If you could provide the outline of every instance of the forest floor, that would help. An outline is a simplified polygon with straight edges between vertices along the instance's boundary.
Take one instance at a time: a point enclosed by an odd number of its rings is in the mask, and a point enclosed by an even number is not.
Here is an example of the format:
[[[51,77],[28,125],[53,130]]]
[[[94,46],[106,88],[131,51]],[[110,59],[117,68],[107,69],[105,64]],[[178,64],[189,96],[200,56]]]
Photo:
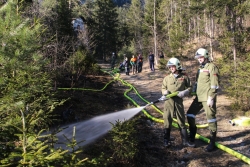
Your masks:
[[[134,164],[130,166],[153,167],[168,167],[172,166],[189,167],[207,167],[232,166],[243,167],[250,166],[246,162],[218,148],[215,151],[208,153],[203,150],[207,145],[207,143],[201,140],[197,139],[195,148],[182,147],[181,143],[180,134],[178,128],[172,128],[171,134],[175,139],[170,148],[165,148],[163,145],[163,123],[155,122],[140,113],[140,118],[144,124],[136,127],[139,138],[139,142],[141,146],[139,151],[143,158],[138,159],[140,165]],[[78,119],[88,119],[102,114],[119,111],[134,106],[129,100],[125,98],[123,94],[129,88],[118,81],[117,81],[100,92],[93,92],[89,91],[81,92],[73,92],[76,104],[70,104],[76,112]],[[228,121],[243,113],[229,110],[231,102],[222,91],[218,94],[217,109],[217,117],[218,125],[217,142],[249,158],[250,158],[250,127],[232,126]],[[163,78],[166,76],[166,71],[160,71],[156,65],[156,70],[154,72],[150,71],[147,63],[144,63],[142,72],[134,75],[132,73],[128,76],[123,72],[120,73],[120,78],[125,81],[133,85],[141,96],[149,102],[157,100],[161,97],[161,86]],[[113,79],[110,75],[106,75],[102,76],[88,76],[89,80],[84,84],[86,88],[91,88],[100,89],[107,83]],[[207,124],[204,111],[202,109],[196,117],[196,124]],[[146,108],[148,113],[157,118],[162,119],[162,115],[154,109],[155,108],[150,106]],[[131,91],[128,95],[140,105],[144,106],[147,104],[139,99],[135,92]],[[197,133],[205,137],[209,137],[209,132],[208,128],[199,128]],[[184,102],[185,112],[192,102],[193,97],[185,97]],[[155,104],[157,108],[163,111],[163,102]],[[109,64],[99,62],[99,65],[104,68],[109,68]],[[93,148],[95,144],[98,148],[103,141],[102,140],[90,146]],[[191,73],[187,73],[190,75],[195,75]]]

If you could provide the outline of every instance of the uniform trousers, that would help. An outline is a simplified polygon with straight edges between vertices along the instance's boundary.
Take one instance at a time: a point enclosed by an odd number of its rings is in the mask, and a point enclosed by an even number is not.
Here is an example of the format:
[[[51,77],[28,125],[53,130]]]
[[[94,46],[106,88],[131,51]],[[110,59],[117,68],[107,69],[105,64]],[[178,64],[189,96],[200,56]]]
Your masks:
[[[183,99],[178,97],[173,97],[165,101],[164,106],[164,112],[163,116],[164,122],[164,128],[170,128],[171,130],[171,127],[174,115],[175,113],[177,120],[178,124],[182,129],[185,128],[185,116],[183,103]]]
[[[208,108],[206,100],[205,102],[200,102],[199,103],[198,98],[196,95],[196,97],[193,101],[187,112],[187,119],[190,127],[196,127],[195,118],[199,111],[203,108],[204,108],[206,116],[207,121],[209,126],[209,130],[213,131],[213,132],[217,131],[217,127],[216,112],[216,98],[214,99],[214,103],[212,107],[209,107]]]

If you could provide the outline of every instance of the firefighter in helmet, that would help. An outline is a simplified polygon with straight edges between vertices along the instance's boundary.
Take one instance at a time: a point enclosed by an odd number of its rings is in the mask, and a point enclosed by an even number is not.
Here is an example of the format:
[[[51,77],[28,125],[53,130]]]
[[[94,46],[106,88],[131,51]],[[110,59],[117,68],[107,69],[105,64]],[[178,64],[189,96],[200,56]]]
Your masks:
[[[197,131],[197,127],[195,123],[195,117],[199,111],[203,108],[204,108],[206,114],[206,118],[209,126],[210,134],[210,141],[209,145],[205,148],[205,151],[210,152],[214,150],[215,148],[215,143],[217,130],[216,109],[216,100],[217,92],[219,88],[219,70],[216,65],[211,62],[210,63],[209,55],[207,50],[203,48],[199,48],[196,52],[195,55],[195,59],[197,59],[200,64],[200,67],[197,72],[196,77],[196,82],[193,87],[192,94],[193,92],[196,96],[194,100],[189,108],[187,112],[187,119],[189,124],[190,138],[190,142],[194,144],[195,140],[195,136]]]
[[[167,66],[171,73],[164,78],[163,81],[161,90],[163,95],[160,100],[165,101],[164,106],[164,112],[163,116],[164,122],[164,146],[167,147],[171,146],[170,137],[171,127],[174,114],[175,115],[176,115],[181,135],[182,141],[183,146],[194,147],[188,140],[187,131],[185,124],[185,115],[184,111],[183,100],[182,98],[189,95],[191,90],[191,85],[190,80],[188,76],[182,72],[182,67],[179,60],[176,58],[172,58],[168,61]],[[166,95],[178,91],[178,95],[167,100],[166,99]]]

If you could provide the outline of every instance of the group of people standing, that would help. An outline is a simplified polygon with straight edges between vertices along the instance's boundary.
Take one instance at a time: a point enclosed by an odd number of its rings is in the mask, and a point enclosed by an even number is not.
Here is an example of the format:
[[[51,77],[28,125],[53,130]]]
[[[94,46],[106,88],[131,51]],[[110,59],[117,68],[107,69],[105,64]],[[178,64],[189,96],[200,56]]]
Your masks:
[[[143,62],[143,58],[141,54],[139,54],[136,58],[133,54],[132,57],[129,61],[128,58],[125,56],[124,62],[120,65],[124,66],[126,75],[129,75],[130,71],[130,67],[131,65],[131,70],[133,74],[140,73],[142,70]],[[121,69],[121,66],[120,67]]]
[[[219,88],[219,71],[216,65],[212,63],[209,59],[209,55],[207,50],[203,48],[199,48],[195,54],[195,59],[197,59],[200,65],[196,75],[196,81],[193,85],[193,89],[189,78],[183,71],[180,61],[176,58],[172,58],[168,61],[167,66],[170,71],[170,75],[167,75],[163,80],[161,90],[163,96],[159,100],[164,101],[164,112],[163,116],[164,122],[164,146],[168,147],[171,146],[170,136],[171,128],[173,117],[175,115],[178,123],[182,141],[183,146],[195,147],[195,138],[197,131],[197,127],[195,121],[195,117],[199,111],[203,108],[205,110],[207,122],[208,122],[210,133],[210,141],[209,145],[205,149],[205,151],[210,152],[215,149],[215,145],[217,129],[216,110],[216,104],[217,92]],[[187,128],[185,124],[185,115],[183,103],[183,97],[189,96],[192,92],[196,96],[194,100],[188,110],[186,115],[189,125],[189,129],[190,133],[188,137]],[[177,91],[178,92],[177,96],[167,99],[166,96],[167,95]]]
[[[129,61],[128,58],[125,54],[124,57],[124,61],[120,63],[119,69],[122,70],[123,66],[124,67],[126,75],[129,75],[130,71],[130,66],[132,74],[140,73],[142,70],[143,62],[143,58],[141,54],[137,54],[139,55],[137,56],[132,55],[131,59]],[[155,71],[154,62],[155,64],[155,57],[153,53],[151,51],[148,56],[149,65],[151,70],[151,71]],[[115,61],[115,55],[113,52],[111,59],[111,67],[112,71],[114,69]],[[161,55],[160,54],[159,58],[164,58],[164,56],[162,52]]]

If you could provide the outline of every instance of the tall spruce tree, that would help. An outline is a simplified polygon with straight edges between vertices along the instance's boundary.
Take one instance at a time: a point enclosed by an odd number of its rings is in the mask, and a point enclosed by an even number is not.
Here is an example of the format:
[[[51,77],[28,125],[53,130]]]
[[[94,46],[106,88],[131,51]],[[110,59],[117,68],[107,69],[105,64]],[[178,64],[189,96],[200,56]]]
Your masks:
[[[43,50],[43,54],[47,55],[45,56],[50,59],[52,64],[50,65],[51,69],[49,70],[54,71],[58,68],[58,67],[66,61],[69,56],[73,53],[75,45],[74,40],[73,27],[71,21],[72,23],[72,9],[68,0],[43,0],[39,7],[39,17],[41,21],[46,27],[48,31],[46,31],[42,34],[44,40],[48,39],[45,44]]]
[[[151,51],[155,54],[155,60],[157,66],[158,62],[158,34],[159,30],[158,25],[158,20],[159,8],[162,0],[148,0],[146,1],[145,2],[144,22],[144,28],[143,32],[144,40],[144,45],[149,47],[147,48],[148,52]]]
[[[158,25],[159,31],[158,35],[159,43],[159,49],[165,53],[166,54],[170,51],[169,42],[169,31],[171,16],[171,12],[170,4],[169,0],[165,0],[160,3],[159,13],[158,18],[159,18]]]
[[[0,8],[0,23],[1,33],[0,31],[1,45],[0,53],[1,71],[0,84],[1,90],[0,99],[1,103],[0,108],[0,142],[0,166],[52,166],[61,161],[62,165],[62,159],[66,160],[67,155],[65,155],[66,151],[53,149],[46,138],[42,138],[40,133],[42,129],[46,129],[53,121],[52,116],[53,110],[61,103],[54,99],[54,94],[51,88],[51,83],[50,76],[46,71],[48,60],[41,55],[41,50],[40,40],[41,34],[45,29],[35,18],[34,20],[21,15],[26,11],[19,11],[19,5],[23,5],[13,0],[10,0]]]
[[[117,11],[115,5],[112,0],[97,0],[95,6],[95,10],[92,16],[92,19],[94,23],[89,28],[89,32],[91,37],[91,41],[95,56],[99,58],[102,58],[105,62],[107,57],[107,56],[111,56],[112,52],[117,52],[117,43],[118,35],[117,37],[118,20],[118,16]]]
[[[144,41],[143,42],[145,46],[148,46],[148,51],[146,52],[153,51],[151,52],[155,53],[154,46],[154,33],[153,35],[154,27],[154,0],[147,0],[146,2],[145,0],[144,13],[143,36]]]
[[[143,41],[143,20],[143,13],[144,11],[142,2],[138,0],[132,0],[128,10],[127,17],[127,22],[129,29],[129,31],[132,36],[131,43],[130,45],[134,44],[136,46],[132,46],[132,48],[135,48],[134,53],[138,52],[142,52],[144,48]]]
[[[249,65],[250,67],[249,60],[250,56],[247,49],[249,45],[249,28],[243,25],[246,20],[249,9],[249,1],[242,0],[244,1],[225,1],[222,3],[224,6],[225,12],[221,20],[223,27],[223,33],[220,37],[219,42],[220,40],[220,48],[223,54],[223,60],[220,62],[222,74],[226,76],[230,79],[230,84],[228,84],[228,80],[223,80],[225,90],[229,95],[235,99],[235,103],[238,109],[249,110],[250,106],[250,96],[248,92],[249,86],[249,80],[247,76],[249,72]]]
[[[127,17],[127,13],[128,9],[124,7],[119,7],[118,10],[118,26],[117,31],[118,29],[117,34],[117,51],[119,52],[123,47],[124,46],[128,46],[131,39],[131,32],[129,31],[129,27],[127,21],[126,22]]]

